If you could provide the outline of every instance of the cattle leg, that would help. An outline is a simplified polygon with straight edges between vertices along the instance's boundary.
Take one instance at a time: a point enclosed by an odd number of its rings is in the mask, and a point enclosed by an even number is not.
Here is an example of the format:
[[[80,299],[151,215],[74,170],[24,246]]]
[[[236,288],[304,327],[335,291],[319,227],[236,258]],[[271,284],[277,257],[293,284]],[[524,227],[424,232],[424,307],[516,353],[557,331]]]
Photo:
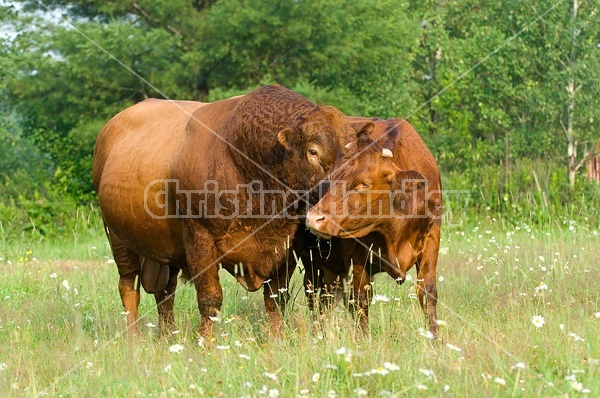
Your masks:
[[[281,316],[285,313],[285,307],[290,295],[289,296],[288,287],[290,278],[295,268],[295,264],[288,264],[267,282],[265,282],[263,289],[265,306],[269,320],[270,326],[269,333],[274,336],[281,336],[283,332]]]
[[[180,268],[173,264],[169,264],[169,268],[170,270],[168,283],[164,289],[154,294],[158,311],[158,316],[159,336],[166,336],[172,331],[176,329],[174,321],[173,308],[174,307],[175,293],[177,285],[177,276],[180,270]]]
[[[437,299],[436,272],[439,249],[439,228],[434,227],[426,237],[421,257],[417,262],[417,281],[416,286],[417,294],[421,307],[427,317],[429,324],[429,328],[436,339],[438,337],[439,327],[437,320]]]
[[[200,336],[204,338],[210,338],[213,334],[213,321],[218,315],[222,306],[223,296],[222,289],[220,284],[217,265],[212,265],[204,269],[195,275],[193,279],[197,294],[198,306],[201,320],[200,329]]]
[[[220,311],[223,299],[223,294],[218,275],[219,267],[217,256],[215,243],[209,233],[199,226],[194,230],[195,225],[191,221],[186,219],[189,222],[185,229],[185,235],[186,257],[191,280],[195,285],[201,324],[199,332],[201,337],[206,338],[212,337],[213,331],[213,322],[211,318],[216,318]]]
[[[370,302],[372,295],[372,287],[370,282],[371,280],[369,275],[365,266],[358,265],[354,265],[352,269],[353,281],[353,293],[349,308],[355,317],[359,327],[364,332],[368,332],[368,311]]]
[[[140,299],[140,291],[139,276],[141,268],[140,265],[140,256],[136,253],[126,247],[112,234],[107,231],[107,234],[114,258],[117,265],[120,278],[119,279],[118,287],[124,309],[127,315],[127,332],[130,337],[140,335],[140,329],[138,321],[138,310]]]

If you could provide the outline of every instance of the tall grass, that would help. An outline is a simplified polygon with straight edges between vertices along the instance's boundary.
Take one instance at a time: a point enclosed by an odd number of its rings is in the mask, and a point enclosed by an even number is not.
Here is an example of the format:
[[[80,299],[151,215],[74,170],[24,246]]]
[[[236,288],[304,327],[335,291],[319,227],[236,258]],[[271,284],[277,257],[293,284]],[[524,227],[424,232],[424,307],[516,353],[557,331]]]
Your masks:
[[[124,337],[125,319],[118,294],[116,266],[108,260],[101,232],[85,237],[66,238],[74,247],[70,249],[62,242],[35,247],[25,242],[14,243],[1,262],[0,314],[0,390],[3,396],[213,396],[317,396],[552,396],[600,393],[600,296],[598,288],[600,255],[598,226],[558,220],[546,229],[526,223],[513,224],[490,217],[479,223],[444,230],[438,273],[440,298],[441,342],[427,339],[425,320],[414,297],[411,280],[398,287],[386,274],[376,277],[374,292],[390,299],[372,304],[369,336],[356,335],[352,318],[340,305],[317,320],[307,311],[299,272],[293,276],[291,291],[297,298],[287,313],[284,339],[269,338],[261,293],[248,293],[226,274],[222,275],[225,297],[220,323],[216,324],[215,339],[199,347],[196,333],[199,319],[193,286],[181,285],[176,298],[176,320],[180,332],[165,340],[157,340],[154,298],[143,293],[141,305],[143,339],[135,342]],[[28,249],[37,260],[19,262],[16,257]],[[543,316],[545,324],[538,328],[532,323],[533,316]]]

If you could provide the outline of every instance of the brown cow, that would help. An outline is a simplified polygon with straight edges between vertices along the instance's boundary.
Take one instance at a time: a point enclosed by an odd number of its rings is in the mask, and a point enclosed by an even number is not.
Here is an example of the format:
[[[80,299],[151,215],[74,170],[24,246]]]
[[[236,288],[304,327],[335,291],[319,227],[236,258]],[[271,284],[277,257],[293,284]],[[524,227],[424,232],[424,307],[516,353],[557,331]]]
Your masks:
[[[302,258],[306,266],[305,283],[311,305],[314,293],[320,288],[325,292],[336,293],[335,283],[346,283],[351,277],[353,288],[351,293],[353,308],[357,310],[361,327],[366,327],[371,293],[370,283],[373,275],[379,272],[386,272],[400,284],[405,281],[407,271],[416,263],[417,273],[417,294],[421,306],[427,313],[431,332],[436,336],[438,332],[436,309],[437,302],[436,273],[440,236],[442,202],[440,174],[436,161],[412,126],[402,119],[375,120],[375,129],[371,136],[362,133],[350,152],[332,167],[330,189],[308,213],[306,223],[311,232],[323,238],[338,237],[347,239],[332,239],[330,243],[316,244],[315,240],[301,231],[295,247],[304,246]],[[348,118],[351,122],[364,121],[360,118]],[[297,243],[302,237],[305,243]]]
[[[297,205],[298,191],[307,190],[323,178],[355,132],[338,109],[326,106],[318,107],[303,97],[281,86],[262,87],[246,95],[206,104],[191,102],[147,100],[125,110],[109,121],[99,135],[95,148],[93,178],[107,232],[120,275],[119,288],[131,333],[138,333],[139,277],[144,288],[154,294],[158,305],[159,325],[162,331],[173,326],[173,302],[179,269],[195,285],[201,319],[201,336],[212,334],[212,318],[217,316],[223,297],[218,272],[220,264],[251,292],[264,286],[264,299],[273,332],[281,330],[278,304],[283,308],[286,296],[285,289],[295,266],[285,262],[287,243],[297,230],[299,221],[293,217],[304,209]],[[368,128],[368,124],[358,123],[356,128]],[[276,217],[287,212],[288,217]]]

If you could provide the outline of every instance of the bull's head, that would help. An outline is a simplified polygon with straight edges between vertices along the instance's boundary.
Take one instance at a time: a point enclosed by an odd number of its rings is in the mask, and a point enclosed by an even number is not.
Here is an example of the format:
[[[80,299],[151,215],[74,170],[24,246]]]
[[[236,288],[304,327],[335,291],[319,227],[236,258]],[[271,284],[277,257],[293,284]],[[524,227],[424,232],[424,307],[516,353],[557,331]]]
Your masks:
[[[356,143],[350,144],[351,148],[348,154],[337,162],[332,169],[329,190],[313,208],[308,212],[306,225],[314,234],[326,238],[333,236],[346,237],[362,237],[373,231],[385,232],[391,224],[399,219],[423,215],[426,179],[419,173],[412,170],[401,170],[393,161],[393,151],[387,148],[383,148],[364,134],[360,134]]]
[[[305,189],[314,186],[327,176],[336,160],[342,157],[346,151],[345,146],[359,134],[368,135],[373,129],[375,125],[371,122],[367,122],[348,124],[342,112],[331,106],[320,106],[307,115],[302,116],[290,126],[280,131],[277,137],[278,141],[286,149],[285,168],[283,179],[287,182],[289,186],[298,189]]]

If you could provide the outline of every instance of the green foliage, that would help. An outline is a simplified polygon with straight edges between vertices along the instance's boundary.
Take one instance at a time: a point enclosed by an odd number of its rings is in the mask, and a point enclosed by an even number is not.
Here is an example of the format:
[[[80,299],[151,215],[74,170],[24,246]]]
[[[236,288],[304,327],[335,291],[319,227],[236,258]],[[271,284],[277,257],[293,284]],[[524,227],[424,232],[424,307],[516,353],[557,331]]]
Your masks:
[[[264,84],[279,82],[322,104],[331,104],[352,115],[409,118],[439,161],[444,177],[452,188],[473,190],[474,206],[524,216],[540,209],[550,216],[569,211],[572,203],[599,196],[597,186],[586,184],[581,172],[574,190],[564,186],[568,143],[564,134],[569,115],[566,86],[574,78],[576,88],[573,124],[579,159],[598,142],[597,122],[600,118],[600,24],[596,23],[599,11],[595,2],[581,2],[576,19],[572,15],[573,2],[488,0],[448,1],[427,0],[419,2],[362,0],[353,2],[316,0],[133,1],[65,0],[36,1],[26,0],[0,6],[0,25],[12,34],[2,36],[0,47],[0,106],[4,115],[0,129],[0,164],[2,192],[18,206],[20,196],[31,200],[59,198],[82,205],[94,199],[90,175],[93,142],[102,125],[116,113],[148,96],[210,101],[244,93]],[[531,181],[535,169],[539,184]],[[505,195],[516,198],[509,205]]]

